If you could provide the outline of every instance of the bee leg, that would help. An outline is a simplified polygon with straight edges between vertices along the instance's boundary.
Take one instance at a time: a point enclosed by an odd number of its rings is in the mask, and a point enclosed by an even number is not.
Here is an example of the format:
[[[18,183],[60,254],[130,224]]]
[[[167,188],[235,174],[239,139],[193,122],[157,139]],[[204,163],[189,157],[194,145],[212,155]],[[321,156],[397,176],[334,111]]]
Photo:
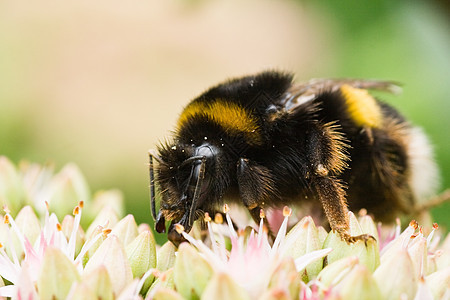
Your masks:
[[[319,175],[314,177],[312,181],[312,184],[318,195],[332,230],[338,232],[342,239],[348,243],[353,243],[360,239],[366,242],[370,239],[374,239],[371,235],[365,234],[353,236],[349,233],[349,225],[347,205],[345,199],[345,192],[342,185],[338,179],[332,177]]]
[[[244,204],[249,211],[254,221],[259,224],[261,217],[261,210],[265,203],[269,202],[276,197],[276,193],[274,189],[274,181],[271,173],[269,169],[253,162],[248,159],[241,158],[237,164],[237,177],[240,195]],[[269,236],[273,236],[268,223],[267,218],[264,218],[264,224],[268,231]]]

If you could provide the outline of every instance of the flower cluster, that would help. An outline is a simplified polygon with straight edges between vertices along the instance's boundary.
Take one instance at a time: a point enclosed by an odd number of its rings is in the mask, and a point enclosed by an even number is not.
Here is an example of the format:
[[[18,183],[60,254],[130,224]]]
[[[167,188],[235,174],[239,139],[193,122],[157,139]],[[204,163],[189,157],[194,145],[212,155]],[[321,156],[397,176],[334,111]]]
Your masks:
[[[225,206],[224,213],[213,216],[205,215],[202,227],[198,223],[188,235],[179,224],[175,228],[189,241],[176,248],[170,241],[161,246],[156,245],[148,224],[137,225],[132,215],[124,216],[121,196],[115,190],[99,193],[91,199],[89,190],[81,174],[75,166],[68,165],[55,175],[50,168],[24,163],[18,169],[5,158],[0,156],[0,201],[4,207],[0,217],[0,298],[25,299],[309,299],[448,299],[450,295],[450,235],[443,239],[436,226],[424,229],[413,220],[402,233],[398,224],[392,228],[378,227],[366,213],[356,215],[349,213],[351,235],[369,234],[372,238],[347,244],[335,233],[316,225],[311,217],[304,217],[289,230],[292,212],[288,207],[283,208],[280,227],[275,237],[269,237],[263,221],[266,217],[262,210],[260,224],[235,229],[236,216],[230,216],[234,211]]]

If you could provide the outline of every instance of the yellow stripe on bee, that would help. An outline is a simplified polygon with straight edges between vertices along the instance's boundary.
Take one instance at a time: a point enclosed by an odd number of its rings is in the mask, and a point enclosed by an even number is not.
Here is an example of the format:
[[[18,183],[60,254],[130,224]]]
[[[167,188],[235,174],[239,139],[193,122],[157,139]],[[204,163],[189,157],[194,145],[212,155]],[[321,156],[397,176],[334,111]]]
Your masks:
[[[238,132],[243,133],[251,144],[261,144],[261,137],[258,125],[256,119],[247,111],[242,107],[236,104],[220,100],[207,103],[203,102],[193,102],[186,107],[182,113],[178,121],[178,128],[180,128],[192,117],[197,115],[205,116],[218,124],[228,132]]]
[[[347,106],[347,110],[350,116],[357,126],[376,127],[380,127],[382,120],[382,115],[380,107],[375,99],[369,94],[367,90],[355,88],[348,85],[343,85],[340,89],[342,94],[345,99]]]

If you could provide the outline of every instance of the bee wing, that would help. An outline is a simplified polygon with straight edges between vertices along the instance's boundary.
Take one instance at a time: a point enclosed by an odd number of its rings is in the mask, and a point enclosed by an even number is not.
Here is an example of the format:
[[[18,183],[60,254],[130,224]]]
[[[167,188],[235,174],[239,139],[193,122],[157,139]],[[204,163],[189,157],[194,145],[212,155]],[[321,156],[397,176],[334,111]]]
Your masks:
[[[326,91],[333,92],[338,90],[342,85],[349,85],[355,88],[384,91],[394,94],[399,94],[402,90],[398,83],[390,81],[371,80],[351,79],[311,79],[309,81],[295,85],[288,90],[285,97],[281,103],[288,111],[293,109],[300,105],[316,98],[319,93]]]

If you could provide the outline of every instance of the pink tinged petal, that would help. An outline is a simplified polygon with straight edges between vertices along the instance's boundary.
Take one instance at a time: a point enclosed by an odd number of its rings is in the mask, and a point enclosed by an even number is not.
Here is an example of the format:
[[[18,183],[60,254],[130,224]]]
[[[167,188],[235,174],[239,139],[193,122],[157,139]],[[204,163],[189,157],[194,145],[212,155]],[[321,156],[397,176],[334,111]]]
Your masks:
[[[415,296],[414,300],[434,300],[433,294],[432,293],[423,278],[422,277],[419,281],[419,283],[416,295]]]
[[[414,272],[414,266],[408,251],[404,249],[400,249],[397,253],[391,253],[375,271],[373,274],[375,280],[380,288],[381,293],[384,299],[391,299],[393,300],[400,299],[402,295],[406,295],[408,299],[412,299],[416,293],[417,289],[418,278]]]
[[[72,284],[80,280],[79,273],[73,264],[61,250],[50,246],[46,251],[41,270],[37,283],[40,298],[44,300],[49,299],[65,299],[69,292],[72,286]]]
[[[86,264],[84,272],[89,272],[98,267],[104,265],[108,271],[111,281],[115,283],[113,287],[115,295],[119,295],[123,288],[125,288],[132,280],[132,271],[127,258],[125,250],[122,243],[120,241],[116,236],[110,234],[106,240],[101,244],[93,255]]]
[[[36,299],[36,300],[40,299],[35,288],[35,281],[32,276],[32,270],[30,269],[34,268],[26,263],[24,263],[22,269],[22,271],[19,277],[19,279],[16,285],[17,287],[17,299],[23,299],[32,300]]]
[[[34,249],[28,240],[29,239],[25,239],[25,256],[24,263],[25,263],[29,266],[30,270],[30,275],[33,282],[37,281],[38,278],[41,265],[42,264],[43,256],[39,256],[38,254]]]

